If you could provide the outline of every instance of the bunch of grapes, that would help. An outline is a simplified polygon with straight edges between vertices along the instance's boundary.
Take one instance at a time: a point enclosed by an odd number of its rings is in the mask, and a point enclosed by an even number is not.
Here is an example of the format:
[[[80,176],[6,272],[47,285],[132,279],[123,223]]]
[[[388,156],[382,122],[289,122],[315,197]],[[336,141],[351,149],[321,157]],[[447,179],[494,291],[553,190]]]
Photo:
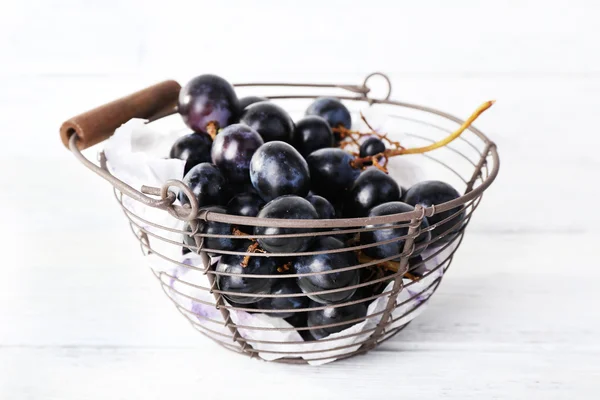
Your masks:
[[[385,166],[389,157],[412,152],[373,130],[367,134],[353,131],[351,114],[342,102],[334,98],[317,98],[308,108],[304,117],[294,122],[284,109],[263,97],[238,98],[232,85],[218,76],[201,74],[180,90],[178,109],[185,123],[193,131],[178,139],[171,148],[170,157],[186,160],[184,182],[188,185],[202,209],[241,216],[282,219],[326,219],[380,216],[412,211],[418,203],[426,207],[457,199],[460,195],[452,186],[440,181],[421,182],[405,190],[387,172]],[[262,254],[258,256],[222,254],[216,266],[218,288],[230,294],[224,296],[230,304],[285,319],[296,327],[305,327],[313,338],[319,339],[345,329],[366,316],[368,300],[373,300],[383,289],[383,284],[356,285],[394,273],[404,246],[404,240],[393,240],[408,234],[407,226],[383,225],[359,234],[313,235],[309,229],[237,225],[209,221],[201,226],[201,234],[238,235],[238,239],[227,237],[204,237],[203,250],[214,256],[226,251]],[[463,226],[466,210],[459,208],[423,218],[410,263],[420,259],[419,254],[428,246],[439,246],[453,239]],[[374,261],[369,268],[350,268],[360,263]],[[192,238],[185,235],[184,246],[194,246]],[[178,198],[183,205],[190,202],[182,192]],[[365,244],[360,252],[346,248]],[[294,255],[299,252],[320,252],[315,255]],[[348,151],[349,145],[355,145],[355,153]],[[299,236],[274,236],[288,234],[304,234]],[[312,311],[299,311],[307,308],[320,308]],[[285,295],[279,298],[264,295]]]

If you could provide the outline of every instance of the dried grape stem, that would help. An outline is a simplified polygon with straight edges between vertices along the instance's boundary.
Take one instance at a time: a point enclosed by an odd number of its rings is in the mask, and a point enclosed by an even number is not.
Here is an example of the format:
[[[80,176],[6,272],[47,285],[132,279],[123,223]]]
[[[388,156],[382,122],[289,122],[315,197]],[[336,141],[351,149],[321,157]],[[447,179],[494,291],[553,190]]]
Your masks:
[[[247,252],[250,253],[264,253],[265,251],[259,248],[259,244],[255,241],[247,248]],[[241,265],[243,268],[247,267],[251,257],[253,257],[250,255],[245,255],[241,263]]]
[[[218,132],[218,126],[216,122],[212,121],[206,125],[207,132],[211,137],[214,140]]]
[[[378,266],[384,269],[395,273],[399,271],[400,262],[390,261],[384,261],[376,264]],[[362,252],[358,254],[359,262],[364,263],[375,261],[375,259],[365,255]],[[402,276],[413,281],[420,281],[420,278],[414,275],[409,272],[407,272]]]

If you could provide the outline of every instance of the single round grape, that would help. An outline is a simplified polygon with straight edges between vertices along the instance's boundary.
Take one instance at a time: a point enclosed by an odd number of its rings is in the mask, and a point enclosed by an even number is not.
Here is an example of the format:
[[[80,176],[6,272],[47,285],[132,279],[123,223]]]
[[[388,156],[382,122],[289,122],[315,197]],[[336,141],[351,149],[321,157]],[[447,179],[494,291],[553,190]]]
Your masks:
[[[264,101],[270,101],[267,98],[258,96],[248,96],[239,99],[240,110],[244,111],[243,110],[252,104]]]
[[[170,158],[175,159],[180,159],[186,161],[184,172],[184,176],[193,167],[198,164],[204,162],[211,162],[211,155],[212,141],[210,135],[203,133],[191,133],[183,136],[176,140],[170,151]]]
[[[321,196],[315,195],[309,195],[305,198],[315,207],[319,219],[333,219],[337,216],[334,208],[328,200]]]
[[[287,112],[282,108],[271,102],[264,101],[252,104],[245,109],[241,118],[241,122],[253,128],[261,135],[265,142],[276,141],[284,141],[290,144],[294,127],[293,121]]]
[[[213,237],[202,237],[202,248],[218,251],[223,250],[233,250],[236,246],[236,242],[240,242],[240,239]],[[232,227],[230,224],[212,221],[205,221],[200,225],[199,232],[200,233],[212,235],[232,235]],[[225,207],[217,206],[202,207],[203,210],[218,213],[226,213]],[[196,246],[195,240],[192,236],[184,235],[184,244],[191,246]],[[183,229],[189,232],[192,232],[191,226],[187,222]],[[209,252],[209,255],[214,256],[218,254],[214,252]]]
[[[268,310],[283,310],[290,309],[297,310],[307,308],[309,300],[306,296],[302,295],[303,296],[285,297],[263,297],[257,304],[257,309],[272,317],[289,318],[298,313],[293,311],[285,312],[268,312]],[[292,295],[301,294],[302,292],[298,286],[295,279],[291,278],[277,278],[272,286],[270,294],[277,295]]]
[[[459,198],[460,196],[459,192],[450,185],[444,182],[438,181],[425,181],[416,184],[409,188],[404,197],[404,201],[408,204],[415,206],[419,204],[425,207],[429,207],[433,205],[437,205]],[[452,240],[458,234],[462,227],[466,216],[466,212],[463,205],[443,212],[437,213],[428,218],[430,224],[438,225],[432,230],[432,236],[435,237],[446,233],[448,234],[431,245],[437,247]],[[459,213],[455,217],[443,223],[440,223],[445,219],[450,217],[456,213]]]
[[[207,128],[211,123],[215,124],[217,129],[225,127],[238,121],[240,113],[239,101],[232,85],[222,78],[214,75],[207,74],[199,76],[193,79],[181,89],[178,101],[178,110],[187,126],[196,132],[207,132]]]
[[[338,303],[346,301],[355,293],[356,289],[320,294],[311,294],[311,293],[320,291],[337,289],[358,284],[359,280],[359,269],[315,275],[311,275],[297,278],[298,285],[309,298],[314,301],[325,304]],[[302,274],[332,271],[343,268],[358,265],[358,261],[353,251],[346,252],[336,252],[314,255],[297,257],[292,263],[292,267],[295,274]],[[324,236],[318,236],[310,247],[310,251],[320,251],[335,250],[344,248],[344,244],[340,241],[332,237]]]
[[[250,167],[250,178],[253,185],[258,193],[265,201],[269,201],[283,195],[296,195],[304,197],[308,192],[310,188],[310,174],[306,160],[290,145],[286,143],[278,141],[263,144],[254,154],[251,160]]]
[[[307,108],[305,115],[316,115],[322,117],[327,121],[331,128],[343,127],[349,129],[351,129],[352,124],[350,112],[338,99],[327,97],[319,97]],[[335,132],[334,136],[337,141],[341,140],[339,134]]]
[[[295,126],[292,142],[295,148],[305,157],[314,151],[323,148],[331,148],[334,144],[334,138],[332,130],[326,120],[318,116],[307,116],[307,117],[300,119]]]
[[[241,274],[237,276],[218,275],[217,280],[217,284],[220,290],[225,291],[247,294],[254,294],[257,296],[237,296],[234,294],[223,295],[227,300],[239,304],[249,304],[257,302],[262,298],[260,295],[270,293],[274,278],[253,278],[252,275],[274,275],[278,272],[275,258],[255,256],[250,258],[247,265],[243,267],[244,256],[240,255],[222,255],[215,270],[218,272]],[[236,251],[246,251],[253,243],[245,240],[236,247]]]
[[[367,308],[364,302],[354,304],[341,307],[328,307],[320,310],[316,310],[308,312],[308,317],[307,324],[313,337],[318,340],[326,337],[334,333],[340,332],[363,321],[353,322],[346,324],[323,328],[319,327],[325,325],[345,322],[363,318],[367,316]],[[317,307],[321,305],[317,303],[311,303],[309,307]]]
[[[216,137],[213,144],[211,154],[213,163],[218,167],[229,182],[236,184],[250,182],[249,169],[251,158],[255,152],[264,142],[260,135],[253,129],[243,124],[233,124],[223,129]]]
[[[398,185],[392,177],[377,168],[369,168],[361,173],[354,183],[347,196],[344,206],[344,214],[349,217],[365,217],[372,208],[378,205],[392,201],[399,201],[401,192]]]
[[[192,168],[185,176],[183,181],[191,190],[196,197],[200,207],[210,205],[220,205],[224,204],[228,197],[226,183],[225,179],[219,169],[213,165],[208,163],[200,163]],[[189,204],[189,200],[183,192],[180,192],[178,197],[182,205]]]
[[[334,203],[340,198],[344,198],[356,179],[360,175],[360,170],[351,166],[351,163],[354,159],[352,155],[338,148],[319,149],[311,154],[306,158],[309,167],[312,186],[311,187],[314,192],[326,198]]]
[[[296,328],[307,327],[307,312],[294,312],[293,315],[285,319],[289,324]],[[313,339],[308,330],[302,330],[297,332],[302,336],[302,338],[306,341]]]
[[[262,218],[291,219],[317,219],[318,215],[312,204],[305,199],[297,196],[283,196],[269,202],[259,213],[257,217]],[[270,252],[277,253],[291,253],[303,251],[309,246],[313,238],[310,236],[296,237],[272,238],[267,237],[256,239],[262,248]],[[256,226],[254,229],[254,235],[276,235],[311,232],[309,228],[290,228],[268,227]]]
[[[360,245],[366,245],[391,240],[408,234],[409,227],[405,227],[385,228],[394,225],[407,225],[409,222],[401,222],[393,224],[373,225],[368,225],[367,228],[379,228],[375,230],[360,233]],[[399,260],[404,247],[405,239],[401,239],[385,244],[362,249],[366,255],[375,259],[381,259],[394,256],[399,256],[393,260]],[[414,207],[405,203],[394,201],[381,204],[370,210],[367,217],[374,217],[414,211]],[[424,231],[414,240],[414,245],[418,246],[430,240],[432,234],[428,231]],[[420,228],[424,230],[429,227],[428,219],[424,217],[421,223]],[[419,255],[425,248],[421,248],[414,251],[411,257]]]
[[[256,217],[261,209],[265,204],[264,200],[255,192],[246,192],[244,193],[240,193],[236,195],[228,202],[227,207],[227,214],[244,216],[251,217]]]
[[[383,141],[378,138],[374,137],[368,137],[360,146],[359,152],[360,157],[374,156],[385,151],[386,147]]]

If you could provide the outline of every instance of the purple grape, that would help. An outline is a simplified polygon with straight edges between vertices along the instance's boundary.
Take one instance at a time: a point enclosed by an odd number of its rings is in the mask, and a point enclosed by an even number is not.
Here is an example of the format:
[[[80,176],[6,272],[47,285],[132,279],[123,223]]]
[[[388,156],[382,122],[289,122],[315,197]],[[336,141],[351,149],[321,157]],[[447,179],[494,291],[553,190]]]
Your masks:
[[[349,286],[356,285],[359,281],[359,269],[355,269],[346,271],[297,277],[298,285],[307,296],[314,301],[325,304],[338,303],[346,301],[355,293],[356,289],[320,294],[310,294],[312,293],[327,290],[338,289]],[[315,255],[297,257],[292,263],[292,267],[295,274],[321,273],[353,266],[359,264],[353,251],[346,252],[334,252]],[[321,251],[338,250],[344,248],[344,244],[340,241],[332,237],[324,236],[318,236],[310,247],[310,251]]]
[[[278,197],[285,195],[296,195],[304,197],[308,192],[310,188],[310,175],[307,163],[303,157],[290,145],[286,143],[278,141],[273,141],[263,145],[256,151],[252,157],[250,165],[250,178],[253,185],[257,192],[265,201],[269,201]]]
[[[243,124],[234,124],[223,129],[216,137],[213,144],[211,153],[213,163],[218,167],[229,182],[235,184],[241,184],[250,182],[249,168],[252,157],[255,152],[264,142],[260,135],[253,129]]]
[[[253,128],[261,135],[265,142],[276,141],[291,142],[292,134],[294,129],[294,125],[292,119],[284,109],[271,102],[264,101],[252,104],[245,109],[241,118],[241,122]]]
[[[211,161],[211,154],[212,140],[209,134],[202,133],[191,133],[183,136],[176,140],[170,151],[170,158],[175,159],[180,159],[186,161],[184,172],[184,176],[193,167],[199,163]]]
[[[308,116],[296,122],[293,138],[294,147],[305,157],[314,151],[323,148],[329,148],[334,146],[334,137],[331,129],[326,120],[318,116]]]
[[[359,152],[360,157],[374,156],[375,155],[384,152],[386,149],[384,142],[379,139],[375,137],[370,137],[364,141],[360,146]]]
[[[331,128],[344,127],[350,130],[352,124],[350,112],[338,99],[326,97],[322,97],[317,99],[307,108],[305,115],[316,115],[322,117],[327,121]],[[335,137],[338,142],[340,140],[340,136],[336,132]]]
[[[211,164],[207,163],[200,163],[192,168],[185,176],[183,181],[191,190],[196,197],[199,207],[211,205],[223,205],[228,198],[227,193],[228,192],[225,179],[218,168]],[[189,204],[189,200],[183,192],[179,192],[179,199],[182,205]]]
[[[398,201],[400,198],[400,189],[398,185],[392,177],[378,169],[371,167],[361,173],[354,183],[344,203],[344,215],[351,217],[365,217],[371,209],[378,205],[392,201]]]
[[[315,209],[317,212],[319,219],[333,219],[337,216],[334,208],[328,200],[321,196],[315,195],[310,195],[305,198],[315,207]]]
[[[340,332],[350,327],[355,324],[360,323],[361,321],[324,328],[320,328],[320,326],[343,322],[363,318],[367,315],[367,308],[364,302],[362,302],[342,307],[328,307],[324,309],[312,311],[308,312],[308,326],[313,337],[318,340],[326,337],[334,333]],[[322,305],[316,303],[311,303],[308,307],[317,307]]]
[[[225,127],[238,121],[240,112],[239,101],[232,85],[222,78],[214,75],[200,75],[193,79],[181,89],[178,102],[178,111],[187,125],[196,132],[206,132],[209,124],[214,123],[217,129]]]
[[[429,207],[433,205],[437,205],[459,198],[460,196],[459,192],[450,185],[444,182],[438,181],[425,181],[416,184],[409,188],[404,197],[404,201],[408,204],[415,206],[420,204],[425,207]],[[452,240],[458,234],[462,227],[465,219],[466,213],[462,204],[461,206],[442,212],[438,212],[427,219],[431,225],[437,225],[432,232],[433,237],[445,234],[447,235],[432,244],[432,247],[440,246]],[[455,217],[443,223],[442,221],[454,215],[455,213],[459,213]]]
[[[287,318],[292,317],[299,312],[292,311],[288,312],[268,312],[268,310],[300,309],[307,308],[309,300],[306,296],[302,295],[303,296],[277,297],[263,297],[257,304],[257,309],[272,317]],[[301,294],[302,292],[298,286],[295,279],[291,278],[279,278],[274,281],[270,294],[279,295],[292,295]]]
[[[326,198],[334,203],[339,199],[344,197],[352,186],[355,180],[360,175],[360,170],[351,166],[354,157],[348,153],[338,148],[319,149],[312,153],[306,158],[310,171],[311,182],[312,184],[311,189],[316,193]]]
[[[282,196],[270,202],[259,212],[258,217],[263,218],[290,219],[317,219],[318,215],[312,204],[305,199],[297,196]],[[309,236],[295,237],[273,238],[268,237],[258,238],[257,240],[261,247],[266,250],[273,253],[291,253],[303,251],[309,246],[313,238]],[[307,228],[287,228],[256,226],[254,229],[254,235],[276,235],[298,233],[306,233],[312,231]]]
[[[261,102],[264,101],[270,101],[267,98],[258,96],[248,96],[239,99],[240,109],[240,110],[244,110],[249,106],[255,103]]]
[[[373,225],[368,225],[367,228],[378,228],[378,229],[360,233],[360,244],[363,245],[373,244],[398,238],[408,234],[408,227],[389,227],[392,225],[407,225],[409,222],[401,222],[393,224]],[[402,252],[404,247],[405,239],[401,239],[392,242],[375,246],[364,248],[363,251],[366,255],[375,259],[381,259],[396,256],[393,260],[398,261]],[[398,201],[394,201],[381,204],[370,210],[367,217],[372,217],[388,215],[414,211],[414,207],[408,204]],[[420,225],[422,233],[417,236],[414,242],[415,246],[419,246],[430,240],[431,236],[431,232],[424,230],[430,226],[425,216]],[[416,249],[410,257],[414,257],[420,254],[425,248]]]

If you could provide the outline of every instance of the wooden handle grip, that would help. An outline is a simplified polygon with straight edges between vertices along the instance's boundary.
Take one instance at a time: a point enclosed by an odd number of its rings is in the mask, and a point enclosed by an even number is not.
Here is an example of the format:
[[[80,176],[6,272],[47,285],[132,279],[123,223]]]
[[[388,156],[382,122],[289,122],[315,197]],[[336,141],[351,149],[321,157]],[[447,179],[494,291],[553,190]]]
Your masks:
[[[121,125],[133,118],[149,119],[155,116],[165,114],[175,109],[181,87],[176,81],[168,80],[157,84],[132,94],[73,117],[63,123],[60,129],[60,134],[63,144],[68,148],[69,137],[74,134],[79,137],[78,146],[81,150],[99,143],[110,137]]]

